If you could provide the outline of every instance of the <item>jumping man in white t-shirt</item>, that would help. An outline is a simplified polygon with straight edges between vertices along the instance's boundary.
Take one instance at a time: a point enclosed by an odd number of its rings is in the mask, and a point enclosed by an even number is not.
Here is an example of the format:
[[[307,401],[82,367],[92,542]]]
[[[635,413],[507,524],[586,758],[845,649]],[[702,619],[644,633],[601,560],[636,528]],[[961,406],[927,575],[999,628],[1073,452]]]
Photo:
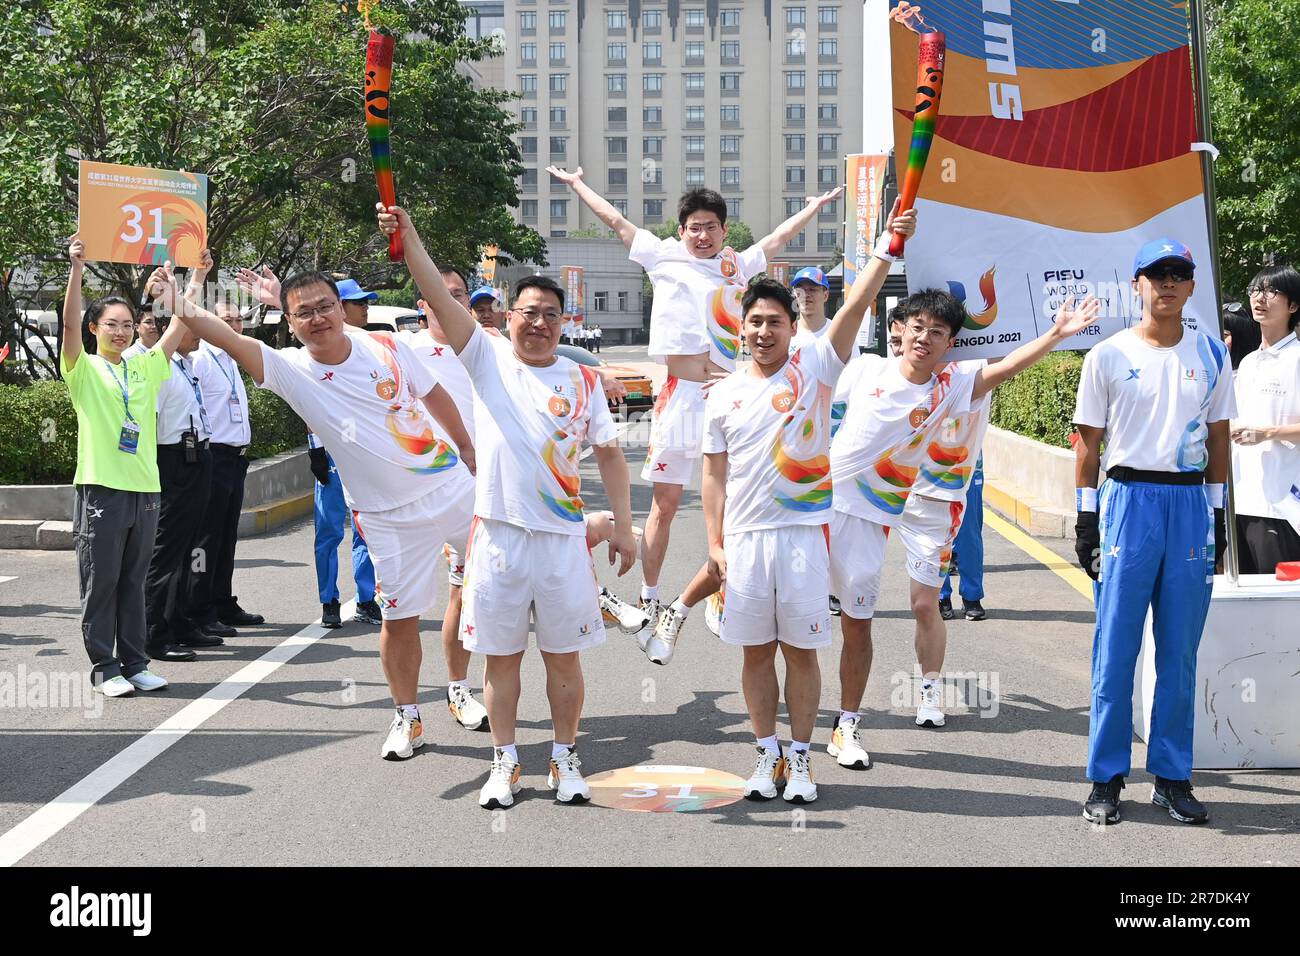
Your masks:
[[[176,294],[171,276],[161,269],[152,284],[190,328],[235,359],[257,385],[277,393],[331,449],[353,517],[366,540],[376,571],[376,598],[381,606],[380,658],[397,711],[380,754],[386,759],[405,760],[424,744],[422,724],[416,702],[422,653],[419,638],[419,615],[431,609],[436,599],[436,568],[444,541],[464,541],[469,531],[467,517],[474,490],[472,444],[448,392],[437,384],[405,344],[386,333],[372,333],[345,327],[343,308],[333,281],[319,272],[299,273],[285,282],[280,295],[286,317],[303,347],[277,350],[238,334],[217,317]]]
[[[520,665],[528,644],[531,615],[546,670],[555,740],[547,783],[562,803],[589,799],[590,792],[580,773],[575,742],[584,694],[579,652],[603,642],[604,632],[593,560],[587,548],[578,463],[583,441],[591,443],[615,518],[608,559],[621,559],[619,574],[631,569],[636,557],[627,468],[596,372],[555,355],[564,305],[564,291],[551,279],[536,275],[519,281],[508,317],[509,340],[488,334],[454,301],[404,210],[379,206],[379,226],[388,235],[400,229],[410,272],[469,374],[477,398],[475,419],[482,467],[476,491],[474,525],[467,554],[461,639],[467,649],[487,654],[486,697],[494,749],[491,773],[480,793],[480,805],[490,809],[511,806],[522,776],[515,746],[516,713],[520,691]]]
[[[668,377],[656,401],[642,479],[653,483],[653,495],[642,547],[643,584],[640,603],[652,617],[655,634],[640,633],[637,640],[654,663],[668,664],[688,608],[717,590],[718,582],[702,567],[671,614],[659,599],[659,577],[668,546],[670,529],[685,487],[693,482],[700,459],[705,415],[705,384],[734,370],[740,349],[740,301],[749,279],[766,270],[768,259],[778,253],[810,223],[819,210],[839,197],[842,187],[808,199],[804,208],[750,247],[738,253],[726,245],[727,201],[714,190],[700,188],[689,191],[678,201],[678,237],[661,240],[646,229],[639,229],[585,183],[581,166],[571,173],[553,166],[547,172],[569,185],[604,224],[614,230],[629,250],[630,258],[645,268],[654,288],[649,347],[651,358],[667,365]]]

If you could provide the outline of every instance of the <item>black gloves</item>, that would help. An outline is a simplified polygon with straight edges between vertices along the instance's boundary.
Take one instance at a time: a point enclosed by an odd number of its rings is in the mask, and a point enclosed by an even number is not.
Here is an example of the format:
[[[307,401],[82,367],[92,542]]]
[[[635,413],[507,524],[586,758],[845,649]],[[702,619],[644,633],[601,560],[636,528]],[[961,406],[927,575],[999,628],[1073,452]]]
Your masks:
[[[327,486],[330,482],[330,470],[328,457],[325,448],[308,448],[311,472],[320,484]]]
[[[1100,536],[1097,512],[1082,511],[1077,513],[1075,551],[1081,569],[1094,581],[1099,578],[1101,556],[1100,549]]]
[[[1215,568],[1216,573],[1222,573],[1226,560],[1227,543],[1226,522],[1226,514],[1223,508],[1213,508],[1214,524]]]

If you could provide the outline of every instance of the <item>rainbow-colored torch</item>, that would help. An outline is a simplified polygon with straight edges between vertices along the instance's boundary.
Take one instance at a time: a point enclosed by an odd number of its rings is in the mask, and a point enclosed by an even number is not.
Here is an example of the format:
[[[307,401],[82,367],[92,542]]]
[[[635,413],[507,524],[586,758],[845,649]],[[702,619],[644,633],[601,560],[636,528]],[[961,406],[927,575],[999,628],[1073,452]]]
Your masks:
[[[918,34],[918,67],[912,135],[908,153],[907,166],[899,195],[901,210],[913,208],[931,147],[941,100],[946,50],[946,39],[944,34],[924,23],[919,6],[902,1],[890,13],[890,17]],[[895,257],[902,254],[905,241],[904,236],[893,234],[888,252]]]
[[[370,31],[367,49],[365,80],[365,121],[379,196],[385,206],[397,205],[391,160],[390,90],[394,49],[394,35],[383,26]],[[389,257],[392,262],[403,262],[404,254],[400,234],[394,231],[389,242]]]

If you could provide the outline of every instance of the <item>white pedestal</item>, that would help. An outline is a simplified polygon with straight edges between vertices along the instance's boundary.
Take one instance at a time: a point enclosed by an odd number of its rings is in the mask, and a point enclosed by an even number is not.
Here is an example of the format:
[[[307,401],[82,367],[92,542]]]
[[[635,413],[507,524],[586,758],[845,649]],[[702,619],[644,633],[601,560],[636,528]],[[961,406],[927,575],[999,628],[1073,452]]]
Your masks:
[[[1198,653],[1193,767],[1200,769],[1300,767],[1300,582],[1280,582],[1270,575],[1247,575],[1233,587],[1223,575],[1215,579],[1208,618]],[[1155,681],[1152,621],[1148,614],[1134,687],[1134,732],[1145,742],[1148,737]]]

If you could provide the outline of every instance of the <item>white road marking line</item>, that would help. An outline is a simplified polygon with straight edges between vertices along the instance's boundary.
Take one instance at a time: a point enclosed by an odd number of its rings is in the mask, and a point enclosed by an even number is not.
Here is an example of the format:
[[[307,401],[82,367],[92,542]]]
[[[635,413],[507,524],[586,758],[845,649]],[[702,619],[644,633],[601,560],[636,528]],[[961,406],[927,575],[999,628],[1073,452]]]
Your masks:
[[[16,576],[0,576],[0,584],[13,580],[17,580]]]
[[[0,836],[0,867],[11,867],[74,821],[98,802],[191,732],[197,729],[239,697],[330,632],[318,622],[309,625],[245,666],[120,752]],[[345,620],[355,612],[355,599],[342,606],[341,614]]]

